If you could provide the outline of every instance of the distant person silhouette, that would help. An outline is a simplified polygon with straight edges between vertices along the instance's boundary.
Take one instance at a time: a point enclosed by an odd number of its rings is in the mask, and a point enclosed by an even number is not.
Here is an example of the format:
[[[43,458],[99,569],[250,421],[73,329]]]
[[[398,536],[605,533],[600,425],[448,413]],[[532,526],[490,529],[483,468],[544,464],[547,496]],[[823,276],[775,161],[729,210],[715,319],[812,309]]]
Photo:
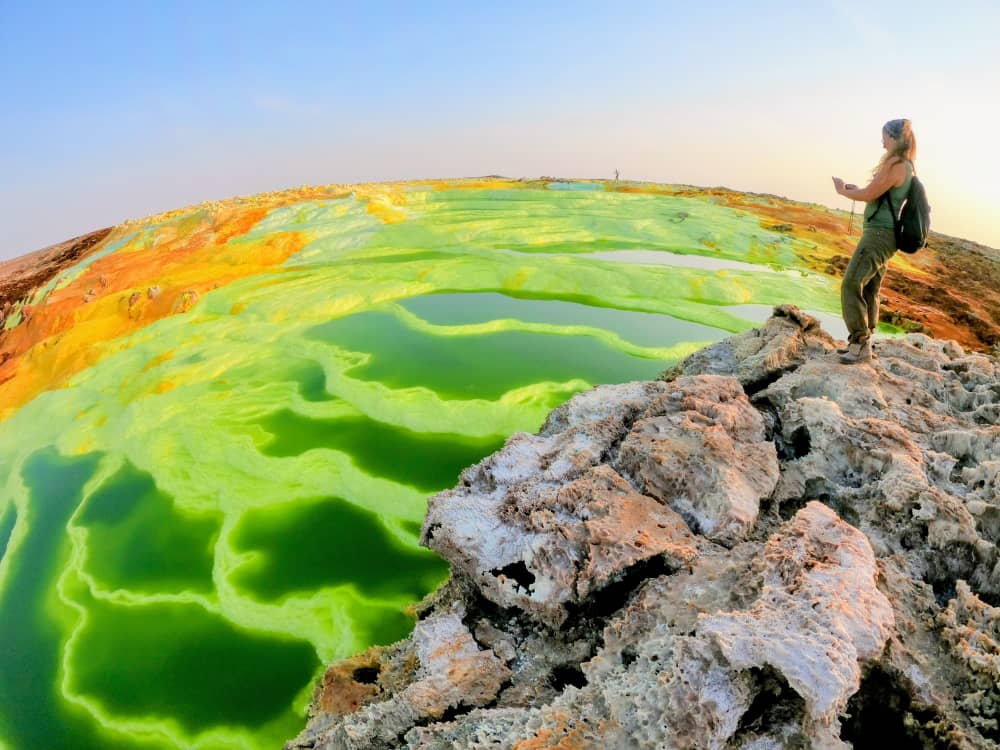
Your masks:
[[[885,152],[873,171],[872,181],[862,189],[837,177],[832,178],[836,192],[848,198],[866,201],[862,235],[845,272],[841,288],[842,314],[849,333],[848,348],[839,350],[841,363],[869,362],[872,358],[872,340],[879,318],[879,292],[890,259],[897,250],[893,219],[888,200],[880,200],[888,192],[893,206],[900,207],[908,193],[913,175],[917,146],[910,119],[893,119],[882,127],[882,144]]]
[[[615,180],[616,182],[619,181],[619,170],[616,169],[615,172]]]

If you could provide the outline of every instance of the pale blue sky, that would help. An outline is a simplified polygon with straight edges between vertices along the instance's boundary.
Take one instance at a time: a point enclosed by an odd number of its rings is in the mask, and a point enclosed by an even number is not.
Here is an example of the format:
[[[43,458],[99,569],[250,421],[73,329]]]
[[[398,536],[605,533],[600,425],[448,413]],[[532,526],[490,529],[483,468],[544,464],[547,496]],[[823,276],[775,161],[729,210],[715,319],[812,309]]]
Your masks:
[[[1000,121],[1000,2],[861,3],[856,0],[727,2],[420,3],[19,3],[0,1],[0,260],[104,226],[205,200],[309,184],[474,175],[611,177],[617,167],[625,178],[726,186],[850,208],[831,188],[831,173],[861,184],[881,153],[879,130],[885,119],[911,117],[920,145],[917,168],[928,187],[935,229],[1000,247],[1000,160],[989,139]]]

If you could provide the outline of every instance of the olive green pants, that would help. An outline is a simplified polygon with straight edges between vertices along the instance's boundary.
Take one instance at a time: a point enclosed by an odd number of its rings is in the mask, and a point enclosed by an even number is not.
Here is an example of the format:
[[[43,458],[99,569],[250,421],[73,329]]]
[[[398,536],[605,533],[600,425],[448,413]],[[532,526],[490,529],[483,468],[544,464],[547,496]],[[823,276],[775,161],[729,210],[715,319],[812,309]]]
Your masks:
[[[849,333],[849,343],[862,343],[869,337],[869,329],[876,328],[879,317],[879,291],[890,259],[896,251],[894,231],[887,228],[865,228],[861,238],[846,270],[841,289],[842,314]]]

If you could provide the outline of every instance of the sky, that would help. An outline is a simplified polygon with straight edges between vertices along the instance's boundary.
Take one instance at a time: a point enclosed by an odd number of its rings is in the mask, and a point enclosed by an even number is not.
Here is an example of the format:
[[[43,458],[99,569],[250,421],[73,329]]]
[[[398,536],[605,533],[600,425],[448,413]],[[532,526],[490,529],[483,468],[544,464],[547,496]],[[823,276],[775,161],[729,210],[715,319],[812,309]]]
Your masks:
[[[989,1],[878,3],[844,0],[728,2],[446,2],[122,2],[67,3],[0,0],[0,261],[103,227],[199,202],[305,185],[486,175],[612,178],[688,184],[770,193],[848,210],[852,203],[833,192],[831,175],[864,185],[881,154],[880,127],[890,118],[909,117],[918,141],[917,171],[928,191],[933,229],[1000,248],[1000,151],[990,140],[1000,122],[1000,3]]]

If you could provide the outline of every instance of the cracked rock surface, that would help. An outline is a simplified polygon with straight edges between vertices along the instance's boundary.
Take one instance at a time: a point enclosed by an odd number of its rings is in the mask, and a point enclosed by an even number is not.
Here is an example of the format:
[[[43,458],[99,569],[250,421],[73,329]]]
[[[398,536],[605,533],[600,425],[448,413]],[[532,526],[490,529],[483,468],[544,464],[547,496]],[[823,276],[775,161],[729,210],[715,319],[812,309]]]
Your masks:
[[[287,748],[518,748],[705,748],[757,750],[776,748],[995,748],[1000,742],[1000,374],[998,360],[917,334],[876,342],[872,364],[843,365],[816,320],[784,305],[761,327],[703,349],[654,381],[595,387],[554,410],[537,435],[516,434],[496,453],[464,472],[457,487],[431,498],[421,540],[451,562],[451,579],[417,607],[419,621],[411,638],[332,665],[316,691],[307,728]]]

